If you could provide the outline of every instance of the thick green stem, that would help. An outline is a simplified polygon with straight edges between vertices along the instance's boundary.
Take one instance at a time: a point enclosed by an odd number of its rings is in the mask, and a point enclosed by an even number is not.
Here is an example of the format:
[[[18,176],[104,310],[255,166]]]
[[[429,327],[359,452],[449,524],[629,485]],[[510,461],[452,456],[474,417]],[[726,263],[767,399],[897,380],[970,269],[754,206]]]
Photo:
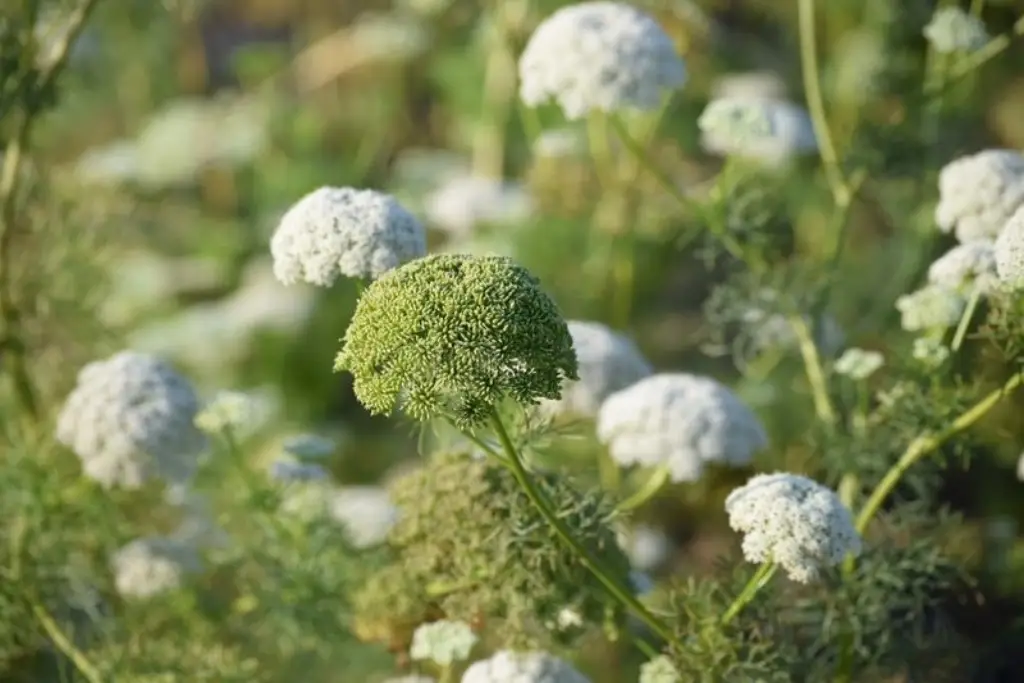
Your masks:
[[[680,647],[670,629],[641,602],[636,597],[630,589],[617,581],[612,575],[575,536],[557,515],[544,495],[536,486],[506,430],[498,412],[492,409],[491,416],[491,423],[508,459],[508,466],[522,489],[563,543],[576,553],[582,563],[600,582],[611,596],[627,609],[631,611],[656,634],[667,642]]]
[[[720,622],[724,625],[730,623],[756,595],[772,578],[777,570],[777,565],[770,561],[762,564],[757,570],[723,615]]]

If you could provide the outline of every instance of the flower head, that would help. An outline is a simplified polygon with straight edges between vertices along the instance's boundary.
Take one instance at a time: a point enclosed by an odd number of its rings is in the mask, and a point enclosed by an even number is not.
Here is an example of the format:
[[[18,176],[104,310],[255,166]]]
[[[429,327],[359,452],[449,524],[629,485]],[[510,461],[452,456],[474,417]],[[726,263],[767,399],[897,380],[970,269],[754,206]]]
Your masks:
[[[950,354],[950,349],[939,339],[932,337],[922,337],[914,340],[912,351],[913,358],[929,367],[937,367],[943,364],[948,358]]]
[[[328,511],[331,518],[345,529],[351,543],[358,548],[366,548],[382,543],[397,520],[399,511],[391,501],[388,493],[385,489],[374,486],[349,486],[340,488],[331,495],[328,505]]]
[[[822,569],[837,565],[848,553],[859,554],[862,541],[854,527],[851,514],[833,491],[804,476],[785,473],[755,475],[743,486],[731,492],[724,503],[731,527],[744,535],[742,549],[747,560],[754,563],[775,562],[795,581],[806,583],[816,579]]]
[[[559,9],[539,26],[528,41],[519,62],[520,97],[527,106],[537,106],[550,99],[556,100],[569,120],[580,119],[592,111],[614,112],[624,109],[653,110],[660,104],[664,92],[681,87],[687,78],[686,69],[670,38],[652,17],[631,6],[616,2],[598,1],[578,3]]]
[[[323,187],[303,197],[285,213],[270,243],[275,275],[282,283],[288,285],[303,281],[320,286],[329,286],[341,276],[355,278],[374,278],[426,253],[425,231],[418,220],[389,195],[372,190]]]
[[[966,243],[978,240],[995,240],[1007,221],[1024,202],[1024,155],[1012,150],[990,149],[974,154],[958,158],[942,168],[939,177],[940,200],[935,211],[936,224],[944,232],[954,231],[959,241]]]
[[[112,560],[116,589],[125,598],[145,599],[180,587],[188,574],[199,571],[200,561],[193,548],[182,542],[166,538],[151,537],[135,540],[117,551]]]
[[[836,362],[834,368],[837,373],[858,381],[866,379],[884,365],[884,358],[882,354],[874,351],[869,351],[857,348],[851,348],[844,352]]]
[[[600,323],[577,321],[568,321],[567,325],[571,336],[579,367],[579,380],[564,382],[561,400],[546,402],[545,408],[555,413],[579,416],[591,418],[596,417],[602,403],[611,394],[622,389],[651,374],[652,368],[631,340]]]
[[[584,676],[566,661],[543,652],[534,652],[520,653],[503,650],[494,654],[491,658],[474,663],[464,674],[461,683],[590,683],[589,679]]]
[[[602,406],[598,418],[598,436],[609,448],[612,459],[624,466],[635,464],[652,466],[664,465],[669,468],[671,481],[698,481],[706,464],[711,462],[740,467],[749,463],[754,453],[767,446],[767,436],[757,417],[727,387],[709,378],[680,373],[652,375],[609,397]]]
[[[682,678],[678,671],[668,656],[660,655],[642,665],[640,670],[639,683],[681,683]]]
[[[763,160],[767,162],[778,162],[797,154],[812,152],[817,149],[817,142],[809,116],[803,108],[787,101],[770,99],[729,97],[712,100],[698,119],[698,125],[703,135],[703,145],[710,152],[727,156],[738,156]]]
[[[1009,220],[997,239],[994,248],[995,267],[998,278],[1001,283],[1012,290],[1018,290],[1024,288],[1024,205],[1022,205]]]
[[[936,52],[946,54],[961,51],[974,51],[985,45],[989,38],[986,28],[981,19],[966,12],[959,7],[951,6],[937,9],[931,20],[924,28],[923,34]]]
[[[901,327],[907,331],[943,331],[958,323],[966,305],[964,297],[955,290],[932,284],[909,294],[899,297],[896,302],[896,308],[901,312]]]
[[[59,441],[73,450],[82,462],[85,475],[109,487],[138,488],[156,474],[176,481],[191,475],[196,458],[206,445],[205,437],[192,425],[199,403],[191,384],[164,361],[144,354],[123,351],[105,360],[89,363],[79,372],[77,386],[68,397],[58,419],[56,436]]]
[[[429,660],[440,666],[449,666],[456,662],[466,660],[479,638],[466,623],[459,621],[440,620],[419,626],[414,633],[409,655],[414,660]]]
[[[390,413],[399,403],[410,416],[423,421],[449,413],[460,427],[483,422],[493,406],[506,397],[526,405],[560,397],[562,379],[577,379],[577,365],[569,331],[553,301],[542,291],[536,278],[506,257],[440,254],[413,261],[373,282],[360,299],[334,368],[353,373],[355,394],[373,414]]]
[[[471,232],[479,225],[496,225],[517,224],[528,218],[533,209],[531,197],[522,186],[510,182],[476,176],[457,176],[450,179],[428,197],[426,203],[426,213],[432,224],[455,236],[464,236]]]
[[[996,281],[996,257],[993,242],[986,240],[978,240],[957,245],[931,264],[928,271],[928,282],[944,287],[968,292],[977,286],[983,292],[991,289]]]

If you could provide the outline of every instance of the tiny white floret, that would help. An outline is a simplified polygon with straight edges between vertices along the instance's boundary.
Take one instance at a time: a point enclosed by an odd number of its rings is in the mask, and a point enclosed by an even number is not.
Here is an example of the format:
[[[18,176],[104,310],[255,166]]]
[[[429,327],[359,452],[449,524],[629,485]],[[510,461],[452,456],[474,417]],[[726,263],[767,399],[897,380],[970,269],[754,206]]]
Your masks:
[[[569,663],[555,656],[541,652],[514,652],[507,650],[497,652],[488,659],[476,662],[468,668],[461,679],[461,683],[590,683],[590,680],[578,671]]]
[[[884,358],[881,353],[857,348],[852,348],[845,351],[836,362],[834,368],[837,373],[858,381],[866,379],[884,365]]]

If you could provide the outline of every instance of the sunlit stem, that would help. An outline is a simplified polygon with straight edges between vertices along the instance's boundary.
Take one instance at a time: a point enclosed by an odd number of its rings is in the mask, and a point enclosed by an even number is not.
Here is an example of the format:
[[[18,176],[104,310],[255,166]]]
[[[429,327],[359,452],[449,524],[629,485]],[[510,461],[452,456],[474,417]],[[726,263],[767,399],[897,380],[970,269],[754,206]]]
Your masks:
[[[475,175],[492,178],[501,178],[504,173],[506,138],[508,123],[513,105],[513,89],[515,81],[515,61],[508,44],[505,14],[502,3],[495,3],[491,12],[496,34],[491,37],[492,42],[487,45],[487,49],[483,89],[483,112],[487,120],[479,124],[474,139],[472,153],[472,169]]]
[[[610,492],[617,492],[621,486],[621,474],[618,466],[610,456],[605,452],[599,449],[596,457],[599,476],[602,488]]]
[[[975,284],[969,299],[960,320],[950,347],[952,352],[957,352],[962,345],[982,294],[982,288]]]
[[[836,414],[832,403],[819,352],[809,325],[801,315],[792,315],[789,320],[798,342],[798,346],[805,367],[805,371],[810,385],[816,414],[821,421],[830,424],[834,424],[836,420]]]
[[[778,566],[773,562],[769,561],[762,564],[757,570],[740,593],[726,610],[721,619],[721,624],[728,624],[748,605],[762,588],[768,584],[776,572]]]
[[[511,440],[497,411],[492,408],[490,422],[507,456],[509,468],[521,488],[563,543],[577,555],[582,563],[599,581],[610,595],[625,608],[633,613],[660,638],[678,647],[683,646],[675,638],[670,628],[650,611],[643,603],[639,601],[630,588],[618,582],[613,576],[573,534],[554,510],[544,494],[538,489]]]
[[[623,512],[634,510],[642,506],[655,497],[668,481],[670,473],[667,466],[663,465],[653,469],[641,487],[630,496],[619,503],[616,508],[618,511]]]

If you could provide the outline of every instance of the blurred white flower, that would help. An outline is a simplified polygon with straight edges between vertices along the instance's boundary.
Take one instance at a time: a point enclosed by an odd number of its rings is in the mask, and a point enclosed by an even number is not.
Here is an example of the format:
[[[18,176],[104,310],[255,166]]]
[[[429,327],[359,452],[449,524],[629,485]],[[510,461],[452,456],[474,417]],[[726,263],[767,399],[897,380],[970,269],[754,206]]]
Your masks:
[[[769,71],[750,71],[724,74],[716,79],[712,85],[712,99],[729,99],[784,100],[786,96],[786,85],[784,80],[776,73]]]
[[[735,156],[759,160],[771,164],[778,164],[795,155],[814,152],[817,148],[817,142],[809,116],[803,108],[793,103],[781,100],[730,97],[711,100],[698,120],[698,126],[702,133],[702,145],[708,152],[723,156]]]
[[[930,332],[943,331],[958,323],[966,305],[965,297],[956,290],[934,284],[930,284],[914,292],[899,297],[896,302],[896,308],[900,311],[902,328],[907,331],[921,331]]]
[[[282,443],[282,450],[287,454],[301,461],[324,461],[330,458],[337,450],[337,443],[332,439],[317,434],[307,433],[287,437]]]
[[[189,477],[194,469],[196,459],[206,444],[205,437],[192,425],[199,405],[191,384],[168,364],[158,358],[130,351],[123,351],[107,359],[90,363],[79,372],[77,385],[67,399],[58,419],[56,433],[57,439],[76,453],[82,462],[84,474],[106,487],[139,488],[154,475],[179,481]]]
[[[586,156],[590,150],[585,131],[577,127],[566,127],[544,130],[532,144],[532,150],[535,155],[548,158],[581,158]]]
[[[319,465],[311,463],[298,462],[294,460],[281,458],[272,462],[269,468],[269,475],[274,480],[287,483],[292,482],[324,481],[330,478],[329,472]]]
[[[468,668],[462,678],[461,683],[590,683],[589,679],[582,675],[569,663],[552,655],[541,652],[514,652],[507,650],[502,650],[495,653],[488,659],[477,661]]]
[[[789,319],[780,313],[771,314],[761,308],[751,307],[743,312],[740,320],[751,344],[751,351],[757,354],[772,350],[794,350],[798,347],[799,341]],[[845,345],[847,335],[836,320],[830,315],[826,314],[821,317],[816,341],[818,348],[823,355],[831,357]],[[813,328],[812,322],[805,317],[805,322]]]
[[[931,283],[945,287],[962,291],[970,291],[977,287],[983,292],[990,291],[997,282],[995,249],[993,243],[987,240],[978,240],[957,245],[932,263],[928,271],[928,279]]]
[[[255,393],[236,391],[221,391],[210,400],[196,416],[195,421],[196,427],[210,435],[229,433],[235,436],[247,436],[262,427],[265,421],[272,412],[272,407],[260,402],[266,399]]]
[[[989,39],[985,25],[980,18],[974,16],[955,6],[945,6],[937,9],[929,23],[923,28],[923,34],[936,52],[946,54],[961,51],[974,51],[985,45]]]
[[[312,314],[315,305],[316,291],[310,287],[282,285],[275,276],[272,261],[260,258],[247,265],[243,273],[241,285],[236,291],[217,304],[217,309],[230,323],[237,337],[248,337],[257,331],[267,330],[283,332],[293,332],[302,327]]]
[[[282,481],[280,492],[281,496],[279,511],[284,515],[306,523],[310,523],[324,519],[330,510],[331,501],[336,489],[328,480],[309,479],[302,481]]]
[[[881,353],[857,348],[849,348],[835,362],[834,368],[837,373],[858,381],[865,380],[881,368],[884,363],[884,358]]]
[[[884,33],[873,29],[856,29],[846,33],[840,38],[836,47],[831,76],[831,84],[833,92],[843,102],[858,105],[863,103],[873,96],[878,94],[883,86],[886,68],[892,57],[888,50]]]
[[[520,97],[527,106],[535,107],[551,99],[557,101],[568,120],[580,119],[592,111],[614,112],[625,109],[652,110],[659,106],[665,93],[683,86],[687,76],[686,69],[670,38],[652,17],[631,6],[616,2],[599,1],[578,3],[557,10],[540,24],[529,40],[519,60]]]
[[[467,624],[460,621],[440,620],[421,625],[415,630],[409,652],[411,659],[418,661],[431,661],[439,666],[446,667],[454,663],[468,659],[479,638]]]
[[[598,438],[608,446],[611,457],[620,465],[667,466],[673,482],[700,480],[707,462],[739,467],[749,464],[754,453],[768,446],[767,434],[755,414],[726,387],[713,379],[680,373],[652,375],[608,397],[600,409],[597,422]]]
[[[188,575],[200,571],[201,563],[197,553],[187,544],[167,538],[152,537],[135,540],[118,550],[112,560],[116,588],[120,596],[131,599],[146,599],[181,587]]]
[[[383,13],[373,12],[361,14],[348,33],[349,45],[364,59],[379,61],[383,60],[400,62],[415,59],[430,47],[430,36],[420,18],[407,16],[396,13]]]
[[[583,627],[585,623],[583,617],[578,610],[567,607],[560,610],[557,616],[555,625],[558,631],[566,631]]]
[[[989,149],[978,153],[957,158],[942,168],[939,175],[939,188],[940,200],[935,210],[935,221],[942,232],[954,232],[958,240],[963,243],[996,239],[1008,220],[1024,202],[1024,155],[1012,150],[1002,149]]]
[[[454,177],[446,181],[436,190],[427,197],[425,211],[430,223],[450,234],[465,235],[481,225],[494,226],[517,225],[528,219],[534,210],[533,202],[526,188],[517,183],[483,177],[466,175]]]
[[[666,534],[659,529],[646,525],[638,524],[618,534],[618,543],[628,557],[633,568],[642,572],[653,571],[659,568],[670,558],[673,548],[673,544]]]
[[[387,491],[378,486],[346,486],[336,490],[331,497],[329,503],[329,514],[332,519],[344,528],[351,543],[357,548],[368,548],[382,543],[398,519],[399,511],[391,501]]]
[[[994,246],[995,269],[1000,282],[1011,290],[1019,290],[1024,288],[1024,204],[1014,214],[1007,223],[997,239]]]
[[[914,340],[912,352],[912,357],[929,367],[937,367],[943,364],[948,358],[951,352],[949,348],[939,339],[932,337],[923,337]]]
[[[103,185],[121,185],[131,182],[138,176],[140,164],[137,148],[135,141],[125,139],[113,141],[102,146],[89,149],[82,153],[75,163],[74,172],[77,178],[86,183],[93,183]]]
[[[600,323],[585,321],[568,321],[568,327],[577,357],[579,380],[563,382],[561,399],[543,401],[540,408],[547,414],[557,414],[590,418],[596,417],[601,405],[608,396],[629,386],[652,373],[652,368],[634,344],[632,340]]]
[[[639,683],[681,683],[682,679],[678,671],[673,664],[670,658],[664,655],[659,655],[641,666],[639,678]]]
[[[848,553],[859,554],[862,541],[854,526],[851,514],[833,491],[804,476],[785,473],[755,475],[743,486],[732,491],[724,503],[731,528],[743,534],[742,549],[747,561],[754,563],[774,562],[784,569],[792,580],[807,583],[816,579],[822,569],[839,564]]]
[[[375,278],[392,269],[426,254],[425,232],[420,222],[389,195],[372,190],[323,187],[306,195],[286,212],[271,240],[270,248],[274,259],[274,273],[283,284],[290,285],[303,281],[320,286],[330,286],[340,276],[355,278]]]

